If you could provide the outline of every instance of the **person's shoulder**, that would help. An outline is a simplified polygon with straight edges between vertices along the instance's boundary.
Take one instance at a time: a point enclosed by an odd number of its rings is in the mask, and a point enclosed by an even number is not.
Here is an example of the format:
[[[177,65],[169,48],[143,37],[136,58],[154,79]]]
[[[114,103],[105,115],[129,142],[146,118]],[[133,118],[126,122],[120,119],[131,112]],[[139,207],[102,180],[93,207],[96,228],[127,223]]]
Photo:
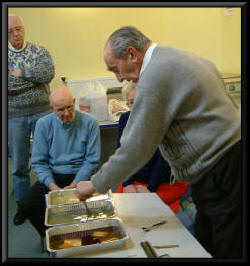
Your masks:
[[[52,112],[38,119],[37,122],[38,125],[45,124],[43,125],[48,125],[54,122],[55,116],[56,115]]]
[[[159,62],[173,62],[171,61],[175,62],[177,56],[178,58],[183,52],[184,51],[170,46],[156,46],[152,54],[152,62],[156,60]]]
[[[48,52],[48,51],[45,46],[38,44],[33,43],[31,42],[27,42],[27,48],[35,52],[39,51],[42,52]]]
[[[208,60],[193,52],[188,50],[176,48],[177,47],[167,46],[158,46],[155,48],[156,52],[155,55],[163,59],[165,60],[163,61],[169,60],[167,61],[172,61],[178,64],[183,64],[183,60],[187,60],[190,62],[197,59],[201,60]],[[181,60],[176,60],[178,59],[183,59]]]
[[[120,123],[127,121],[129,117],[130,113],[130,111],[128,111],[124,113],[120,116],[119,120],[119,124]]]
[[[90,123],[94,123],[96,124],[98,123],[96,118],[92,115],[88,113],[84,112],[81,112],[77,110],[74,112],[76,112],[76,116],[77,114],[80,118],[81,119],[84,121],[86,121]]]

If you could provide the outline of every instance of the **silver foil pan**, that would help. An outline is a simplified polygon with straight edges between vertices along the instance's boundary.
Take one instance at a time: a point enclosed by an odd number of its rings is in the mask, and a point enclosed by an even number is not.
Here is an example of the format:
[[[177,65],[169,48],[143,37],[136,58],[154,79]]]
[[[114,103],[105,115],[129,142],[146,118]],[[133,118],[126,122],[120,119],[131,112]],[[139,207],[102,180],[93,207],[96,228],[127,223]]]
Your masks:
[[[61,205],[53,206],[46,208],[45,217],[45,226],[54,226],[66,224],[70,224],[82,222],[86,222],[90,220],[101,219],[109,217],[113,217],[115,214],[115,210],[112,201],[108,200],[99,200],[97,201],[81,202],[77,204]]]
[[[123,246],[128,238],[128,236],[122,223],[119,218],[115,217],[116,218],[110,218],[90,221],[83,223],[72,224],[60,226],[52,227],[46,230],[46,243],[47,249],[52,257],[71,257],[78,256],[82,254],[86,254],[106,249],[110,249],[117,248]],[[79,241],[80,238],[82,242],[86,242],[80,246],[69,247],[65,247],[65,242],[69,243],[69,239],[73,239]],[[106,233],[106,235],[101,242],[97,243],[95,242],[91,243],[87,243],[87,241],[93,241],[93,239],[89,240],[90,237],[95,236],[95,241],[99,236],[99,240],[101,239],[100,234],[105,231],[111,233]],[[115,233],[116,237],[113,237]],[[57,244],[62,243],[64,244]]]
[[[73,204],[81,202],[76,193],[76,189],[74,188],[75,189],[70,189],[60,190],[50,191],[48,194],[48,207],[53,206],[69,204]],[[110,191],[106,194],[99,194],[97,193],[95,194],[91,197],[84,201],[88,202],[90,201],[107,200],[112,200],[112,192]]]

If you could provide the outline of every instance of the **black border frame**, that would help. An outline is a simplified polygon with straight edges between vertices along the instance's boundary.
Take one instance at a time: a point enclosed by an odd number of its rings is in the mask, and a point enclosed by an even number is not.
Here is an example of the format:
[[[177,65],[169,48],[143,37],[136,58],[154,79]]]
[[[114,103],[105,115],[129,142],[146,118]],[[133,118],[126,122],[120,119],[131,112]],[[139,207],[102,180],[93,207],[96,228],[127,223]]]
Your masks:
[[[246,149],[247,145],[246,134],[247,129],[246,114],[247,91],[246,58],[246,49],[247,45],[246,30],[247,8],[248,2],[232,2],[2,2],[2,81],[2,142],[3,146],[2,151],[2,232],[2,263],[14,263],[43,262],[47,263],[54,262],[76,263],[97,262],[107,262],[111,263],[126,262],[147,262],[152,263],[183,262],[231,262],[235,263],[239,262],[243,263],[247,263],[247,247],[246,243],[247,237],[247,210],[246,206],[247,200],[247,178],[247,168],[246,170],[247,162]],[[163,259],[120,259],[116,258],[104,259],[90,259],[86,258],[80,259],[69,259],[31,258],[33,259],[25,258],[8,258],[7,244],[8,238],[8,183],[6,177],[8,177],[8,160],[7,133],[8,129],[7,124],[7,90],[5,89],[7,86],[7,41],[7,26],[8,7],[93,7],[134,7],[148,7],[152,8],[165,7],[235,7],[241,7],[241,19],[242,29],[241,46],[242,50],[241,55],[241,71],[242,119],[242,173],[243,177],[242,186],[243,232],[243,254],[242,259],[236,260],[199,259],[187,259],[183,258],[177,259],[171,258],[171,261]]]

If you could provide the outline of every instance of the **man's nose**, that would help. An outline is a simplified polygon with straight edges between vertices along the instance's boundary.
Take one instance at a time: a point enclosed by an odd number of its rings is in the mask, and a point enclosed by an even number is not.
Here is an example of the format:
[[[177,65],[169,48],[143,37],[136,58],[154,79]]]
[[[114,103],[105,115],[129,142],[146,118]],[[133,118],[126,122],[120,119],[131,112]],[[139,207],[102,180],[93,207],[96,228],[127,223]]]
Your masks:
[[[69,115],[70,113],[70,111],[66,108],[64,111],[64,115]]]

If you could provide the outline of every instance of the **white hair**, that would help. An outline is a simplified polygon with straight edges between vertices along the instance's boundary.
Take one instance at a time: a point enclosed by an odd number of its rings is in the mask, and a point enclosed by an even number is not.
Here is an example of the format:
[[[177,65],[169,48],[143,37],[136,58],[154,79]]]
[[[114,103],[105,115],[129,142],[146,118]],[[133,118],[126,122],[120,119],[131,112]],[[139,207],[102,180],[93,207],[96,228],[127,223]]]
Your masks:
[[[22,17],[19,16],[14,14],[8,14],[8,17],[18,17],[21,21],[23,25],[24,23]]]
[[[125,100],[127,100],[127,94],[131,91],[135,89],[136,83],[135,83],[132,81],[124,81],[124,84],[122,88],[122,95]]]

